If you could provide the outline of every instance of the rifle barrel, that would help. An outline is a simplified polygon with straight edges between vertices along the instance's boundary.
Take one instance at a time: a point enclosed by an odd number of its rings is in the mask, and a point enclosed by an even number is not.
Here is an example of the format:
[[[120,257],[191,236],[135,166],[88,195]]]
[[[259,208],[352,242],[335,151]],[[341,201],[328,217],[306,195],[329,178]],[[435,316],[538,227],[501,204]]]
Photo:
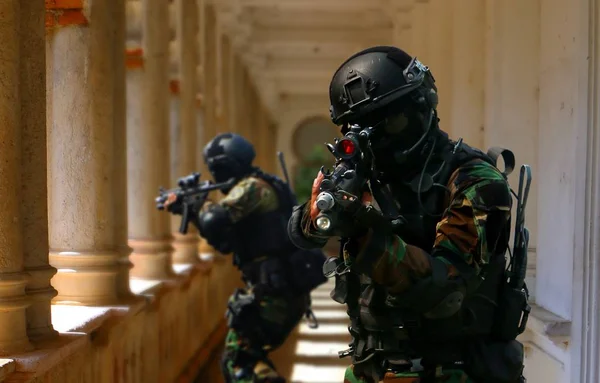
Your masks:
[[[280,164],[285,180],[289,187],[292,188],[291,185],[290,180],[285,162],[284,156],[283,152],[279,151],[277,154]]]

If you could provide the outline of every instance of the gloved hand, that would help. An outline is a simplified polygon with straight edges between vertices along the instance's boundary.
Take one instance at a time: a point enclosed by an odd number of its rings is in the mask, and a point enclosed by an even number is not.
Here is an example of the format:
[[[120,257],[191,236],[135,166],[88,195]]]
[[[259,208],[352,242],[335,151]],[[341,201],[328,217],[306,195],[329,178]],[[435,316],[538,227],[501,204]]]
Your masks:
[[[173,214],[179,215],[183,214],[183,206],[180,202],[178,197],[176,193],[169,193],[167,197],[167,200],[164,202],[164,206],[167,211]]]
[[[355,213],[351,212],[341,212],[338,224],[339,226],[335,228],[330,236],[350,237],[363,235],[368,227],[361,225],[361,222],[357,222],[355,219]],[[317,198],[320,193],[320,187],[324,177],[323,172],[319,171],[319,172],[313,183],[311,194],[311,198],[309,203],[310,209],[310,218],[314,226],[316,219],[320,212],[316,202]],[[370,205],[372,202],[372,195],[365,191],[362,196],[362,202],[363,206]]]
[[[293,245],[301,249],[307,250],[321,248],[327,243],[327,239],[311,236],[308,238],[303,231],[303,224],[302,224],[306,209],[308,209],[308,205],[309,202],[294,207],[290,218],[288,222],[287,231],[289,237]]]

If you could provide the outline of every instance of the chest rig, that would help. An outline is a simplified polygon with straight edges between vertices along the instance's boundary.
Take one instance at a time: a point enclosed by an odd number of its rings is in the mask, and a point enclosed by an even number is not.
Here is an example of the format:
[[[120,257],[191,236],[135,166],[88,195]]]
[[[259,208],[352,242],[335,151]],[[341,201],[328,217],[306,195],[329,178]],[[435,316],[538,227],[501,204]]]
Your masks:
[[[355,372],[379,380],[386,370],[405,371],[415,369],[414,360],[419,359],[426,363],[437,366],[453,366],[461,363],[462,356],[460,343],[462,339],[488,332],[491,325],[472,331],[464,331],[463,315],[460,313],[447,320],[428,321],[423,315],[397,303],[395,297],[389,295],[384,288],[376,284],[367,276],[358,274],[352,270],[352,242],[341,245],[339,257],[329,258],[324,266],[324,274],[328,277],[335,277],[335,287],[330,295],[336,302],[347,305],[350,322],[349,331],[353,339],[349,349],[339,352],[340,358],[351,356]],[[486,154],[459,141],[448,144],[437,158],[426,168],[427,176],[419,175],[410,182],[390,184],[393,199],[405,222],[396,233],[406,242],[431,253],[435,238],[436,226],[449,202],[447,184],[453,172],[463,164],[473,161],[484,161],[496,166],[497,157],[502,156],[505,164],[505,176],[511,172],[514,166],[514,157],[511,152],[500,148],[493,148]],[[489,280],[480,289],[494,291],[502,276],[504,264],[498,263]],[[458,266],[459,272],[473,272],[470,268]],[[493,315],[493,310],[487,316]]]

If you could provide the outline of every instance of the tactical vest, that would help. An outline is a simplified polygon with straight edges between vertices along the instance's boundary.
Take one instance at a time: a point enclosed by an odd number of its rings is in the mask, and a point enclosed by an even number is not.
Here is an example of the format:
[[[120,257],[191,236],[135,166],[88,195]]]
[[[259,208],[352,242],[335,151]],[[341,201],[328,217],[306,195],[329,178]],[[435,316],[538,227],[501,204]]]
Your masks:
[[[347,268],[345,275],[336,275],[336,287],[331,296],[340,303],[346,303],[351,321],[350,332],[354,339],[352,348],[339,356],[352,355],[353,363],[358,366],[369,364],[368,360],[380,357],[390,363],[402,363],[406,360],[421,358],[436,366],[461,361],[462,344],[475,337],[488,336],[492,331],[494,324],[495,306],[500,288],[504,280],[505,254],[508,245],[510,222],[506,225],[505,235],[499,241],[494,254],[490,254],[490,264],[484,267],[485,279],[479,282],[465,299],[459,311],[450,317],[439,319],[430,319],[394,302],[394,297],[388,295],[384,288],[375,284],[366,275],[358,275]],[[447,193],[444,188],[453,172],[462,165],[475,160],[484,161],[496,166],[496,157],[505,153],[491,151],[491,156],[460,142],[458,144],[451,142],[438,159],[438,168],[443,160],[447,164],[435,180],[436,185],[421,194],[421,205],[417,199],[417,193],[408,185],[392,185],[392,194],[407,222],[399,234],[404,241],[431,253],[435,238],[436,226],[442,215],[434,216],[423,213],[421,206],[429,213],[441,213],[448,206]],[[463,275],[475,272],[459,256],[450,260]],[[507,171],[511,167],[510,160],[505,158]]]
[[[277,209],[269,212],[258,212],[250,214],[235,224],[234,230],[237,243],[234,260],[235,264],[240,268],[259,257],[267,257],[284,255],[288,253],[293,246],[287,234],[287,225],[295,200],[288,186],[280,178],[258,171],[251,175],[265,181],[271,186],[277,195],[278,205]]]

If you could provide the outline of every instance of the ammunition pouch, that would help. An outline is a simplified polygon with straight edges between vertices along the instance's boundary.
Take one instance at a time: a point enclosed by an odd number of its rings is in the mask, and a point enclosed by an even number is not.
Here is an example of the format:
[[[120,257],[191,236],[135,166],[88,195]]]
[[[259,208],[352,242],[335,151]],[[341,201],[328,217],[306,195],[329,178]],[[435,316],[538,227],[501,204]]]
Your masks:
[[[414,312],[421,314],[427,319],[439,319],[448,318],[458,313],[461,309],[467,293],[469,283],[462,278],[448,279],[446,264],[438,258],[432,258],[431,261],[432,272],[431,276],[418,280],[409,291],[398,295],[389,295],[386,302],[389,306],[409,309]]]
[[[287,267],[291,288],[295,294],[308,294],[317,287],[328,280],[323,274],[322,270],[326,257],[320,249],[306,250],[302,249],[298,249],[287,257]]]
[[[334,288],[330,293],[330,297],[336,302],[342,304],[352,304],[355,302],[349,302],[348,298],[350,293],[351,293],[352,287],[359,285],[356,275],[351,273],[350,269],[340,257],[329,257],[324,263],[322,267],[322,274],[327,278],[335,277],[335,284]],[[353,279],[355,283],[354,286],[351,284],[349,279]]]
[[[465,370],[471,379],[477,382],[486,383],[519,383],[525,381],[522,375],[524,367],[524,349],[522,344],[516,340],[504,341],[490,341],[478,340],[467,345],[464,351],[465,361]]]
[[[226,318],[228,322],[228,327],[235,330],[240,333],[245,335],[250,329],[250,333],[256,325],[256,321],[259,317],[259,305],[255,295],[253,293],[249,293],[243,289],[236,289],[236,290],[229,300],[226,314]]]
[[[498,306],[495,315],[492,331],[494,338],[500,341],[510,341],[516,339],[516,337],[524,332],[527,322],[529,314],[531,309],[528,303],[528,297],[526,289],[519,289],[511,286],[505,282],[502,287],[498,299]]]
[[[285,270],[284,261],[279,257],[270,257],[265,260],[259,262],[259,282],[260,287],[271,293],[278,294],[285,293],[290,287],[287,276],[288,271]]]

